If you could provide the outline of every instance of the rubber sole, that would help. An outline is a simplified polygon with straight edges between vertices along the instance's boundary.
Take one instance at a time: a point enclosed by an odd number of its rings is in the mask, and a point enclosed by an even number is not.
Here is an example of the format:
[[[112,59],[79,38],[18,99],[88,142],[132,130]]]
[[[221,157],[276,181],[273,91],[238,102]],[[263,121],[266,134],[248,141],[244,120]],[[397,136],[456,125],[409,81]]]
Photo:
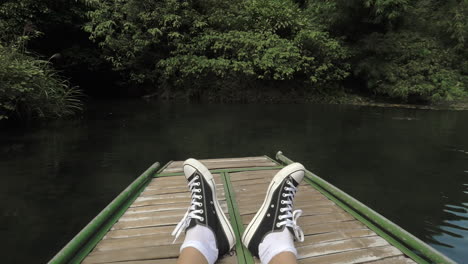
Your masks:
[[[208,183],[210,187],[214,197],[213,201],[214,201],[215,208],[217,215],[222,217],[218,217],[228,240],[229,244],[229,250],[233,249],[235,245],[235,241],[236,241],[234,232],[226,216],[223,211],[221,206],[218,200],[216,190],[216,184],[212,175],[208,169],[200,162],[194,159],[189,159],[184,162],[183,167],[190,166],[199,171],[205,179],[207,183]]]
[[[246,228],[244,233],[242,236],[242,243],[249,249],[249,244],[258,227],[262,221],[265,216],[266,212],[267,212],[272,199],[272,195],[281,184],[286,177],[296,172],[301,171],[305,171],[305,168],[301,164],[297,163],[293,163],[284,168],[277,173],[273,178],[269,186],[263,203],[259,210]]]

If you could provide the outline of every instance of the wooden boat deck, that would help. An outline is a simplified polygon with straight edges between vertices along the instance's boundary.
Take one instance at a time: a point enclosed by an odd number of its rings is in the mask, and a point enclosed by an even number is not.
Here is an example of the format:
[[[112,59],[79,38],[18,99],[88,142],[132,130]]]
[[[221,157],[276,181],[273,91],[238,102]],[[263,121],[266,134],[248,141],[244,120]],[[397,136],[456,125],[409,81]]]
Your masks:
[[[139,264],[154,263],[158,264],[175,263],[179,253],[179,248],[184,239],[183,234],[174,245],[171,233],[186,211],[190,202],[190,195],[185,178],[182,173],[182,160],[167,164],[162,171],[154,177],[131,205],[84,260],[83,263],[130,263]],[[295,207],[303,210],[303,214],[298,221],[304,232],[306,240],[302,243],[296,243],[299,263],[416,263],[400,251],[326,197],[305,181],[300,187],[295,200]],[[216,263],[259,263],[259,260],[252,257],[246,248],[241,245],[240,238],[245,227],[261,205],[269,182],[281,166],[266,156],[257,157],[201,160],[212,172],[217,183],[218,197],[236,232],[237,241],[235,254],[221,259]]]

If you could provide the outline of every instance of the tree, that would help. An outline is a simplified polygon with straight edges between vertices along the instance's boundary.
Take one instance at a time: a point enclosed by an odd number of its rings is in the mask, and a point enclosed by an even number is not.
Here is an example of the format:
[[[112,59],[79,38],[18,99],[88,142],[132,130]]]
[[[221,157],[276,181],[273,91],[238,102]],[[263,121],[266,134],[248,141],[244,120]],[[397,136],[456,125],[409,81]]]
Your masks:
[[[344,79],[348,73],[348,66],[345,61],[348,56],[346,49],[340,43],[307,19],[299,7],[294,2],[286,0],[269,1],[265,0],[249,1],[177,1],[173,0],[153,1],[141,1],[131,0],[123,1],[93,0],[89,1],[96,9],[90,13],[91,21],[85,28],[104,50],[106,58],[113,63],[115,69],[125,74],[132,83],[154,87],[155,82],[166,92],[175,88],[186,89],[214,89],[221,82],[225,84],[239,78],[244,80],[237,89],[242,89],[262,80],[269,81],[278,81],[291,80],[303,82],[303,89],[310,90],[321,88]]]

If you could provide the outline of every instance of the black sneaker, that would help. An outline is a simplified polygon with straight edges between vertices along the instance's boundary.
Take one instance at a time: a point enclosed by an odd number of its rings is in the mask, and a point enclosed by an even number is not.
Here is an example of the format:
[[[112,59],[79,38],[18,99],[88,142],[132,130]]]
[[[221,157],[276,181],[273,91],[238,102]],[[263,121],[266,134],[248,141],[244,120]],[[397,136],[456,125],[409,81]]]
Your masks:
[[[274,177],[267,190],[266,197],[261,207],[251,222],[247,227],[242,237],[242,242],[250,251],[254,256],[259,257],[258,247],[265,237],[267,235],[273,232],[281,232],[287,227],[297,240],[302,242],[304,238],[302,230],[297,226],[296,221],[303,211],[300,210],[292,211],[295,194],[298,186],[304,177],[305,169],[300,163],[293,163],[280,170]]]
[[[188,183],[191,193],[192,200],[191,205],[183,218],[173,231],[172,235],[178,237],[183,230],[188,230],[197,225],[201,225],[207,227],[212,230],[215,236],[217,247],[219,252],[218,256],[220,257],[229,252],[235,246],[235,237],[234,232],[218,201],[216,193],[216,185],[212,175],[204,165],[195,159],[187,159],[183,165],[184,173],[189,183]]]

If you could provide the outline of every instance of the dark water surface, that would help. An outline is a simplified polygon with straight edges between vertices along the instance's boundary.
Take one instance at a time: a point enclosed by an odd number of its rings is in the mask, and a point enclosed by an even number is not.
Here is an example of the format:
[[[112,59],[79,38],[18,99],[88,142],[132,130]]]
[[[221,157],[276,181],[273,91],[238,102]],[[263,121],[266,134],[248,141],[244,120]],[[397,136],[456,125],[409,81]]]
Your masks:
[[[27,131],[0,131],[0,186],[1,220],[0,227],[2,263],[42,263],[47,261],[123,189],[137,176],[155,161],[183,160],[189,157],[202,158],[254,156],[266,154],[272,157],[277,150],[281,150],[292,159],[301,162],[309,169],[347,192],[460,263],[468,262],[468,112],[419,110],[327,105],[237,105],[161,104],[136,101],[93,103],[83,120],[62,121]]]

